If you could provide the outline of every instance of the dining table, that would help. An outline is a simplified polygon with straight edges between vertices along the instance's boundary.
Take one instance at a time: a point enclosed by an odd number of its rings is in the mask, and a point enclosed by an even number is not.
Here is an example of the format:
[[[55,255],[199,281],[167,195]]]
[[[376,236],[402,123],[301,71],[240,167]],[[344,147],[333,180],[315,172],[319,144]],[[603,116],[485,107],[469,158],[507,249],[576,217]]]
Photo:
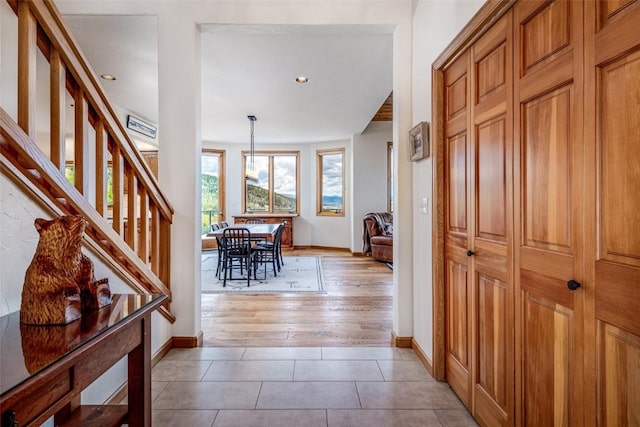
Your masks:
[[[273,224],[262,223],[264,224],[237,224],[233,226],[223,228],[207,233],[207,237],[213,237],[217,238],[218,242],[222,242],[224,235],[224,230],[231,228],[241,228],[248,229],[250,233],[251,242],[258,242],[264,240],[272,240],[281,224],[277,223]],[[216,274],[222,274],[222,271],[220,263],[222,254],[219,249],[218,258],[218,266]],[[249,282],[250,277],[246,278]]]
[[[251,240],[258,239],[272,239],[281,224],[265,224],[237,224],[227,228],[244,228],[248,229],[251,235]],[[222,238],[226,228],[223,228],[207,233],[207,237],[213,237]]]

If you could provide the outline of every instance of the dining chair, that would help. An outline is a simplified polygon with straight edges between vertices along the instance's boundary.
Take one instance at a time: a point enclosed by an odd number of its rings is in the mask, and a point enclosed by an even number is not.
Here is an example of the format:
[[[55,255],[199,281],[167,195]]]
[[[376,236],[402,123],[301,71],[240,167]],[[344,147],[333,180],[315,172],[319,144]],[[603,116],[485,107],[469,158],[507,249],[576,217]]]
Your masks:
[[[220,238],[216,236],[216,243],[218,256],[217,258],[216,277],[219,277],[222,255],[222,243]],[[210,233],[212,233],[216,231],[220,228],[218,224],[213,222],[210,226]]]
[[[216,236],[215,239],[216,239],[217,253],[218,254],[217,261],[216,273],[216,277],[220,278],[220,274],[222,265],[222,261],[224,254],[224,245],[223,238]]]
[[[266,280],[267,268],[267,263],[271,262],[273,270],[274,277],[277,277],[276,268],[280,272],[281,266],[278,252],[284,228],[281,224],[275,234],[273,242],[263,242],[256,245],[252,249],[256,254],[256,263],[259,265],[264,264],[264,277]]]
[[[281,243],[282,239],[282,235],[286,229],[287,221],[283,220],[276,232],[281,234],[280,238],[276,247],[278,258],[277,262],[278,266],[278,271],[280,271],[283,264],[284,266],[282,251],[282,245]],[[264,240],[260,242],[261,245],[269,247],[272,245],[275,245],[275,235],[273,241]]]
[[[220,223],[220,228],[225,228],[229,227],[229,226],[228,222],[224,221]]]
[[[246,270],[247,286],[250,286],[251,270],[253,268],[255,278],[256,266],[254,262],[254,255],[251,246],[251,235],[248,229],[240,227],[226,227],[223,232],[222,243],[223,247],[222,252],[222,272],[224,273],[223,284],[224,288],[226,285],[228,271],[229,280],[233,280],[233,269],[240,270],[240,274],[244,276],[244,270]]]
[[[282,265],[284,265],[282,251],[282,243],[281,245],[282,237],[282,233],[283,235],[287,225],[287,221],[283,220],[278,231],[281,233],[281,236],[277,246],[277,250],[279,258],[279,267],[278,265],[279,270]]]

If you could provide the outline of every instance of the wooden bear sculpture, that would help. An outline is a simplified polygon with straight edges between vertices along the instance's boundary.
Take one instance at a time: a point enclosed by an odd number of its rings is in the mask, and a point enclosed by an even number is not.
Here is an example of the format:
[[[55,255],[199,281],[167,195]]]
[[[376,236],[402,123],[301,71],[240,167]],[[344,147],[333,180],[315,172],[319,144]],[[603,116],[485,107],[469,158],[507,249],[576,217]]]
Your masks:
[[[107,279],[95,280],[92,260],[81,253],[81,244],[86,222],[81,216],[61,216],[52,220],[36,219],[35,227],[40,237],[34,256],[26,272],[22,295],[20,319],[22,323],[39,325],[52,324],[65,324],[78,319],[83,312],[90,312],[111,303],[111,295]]]

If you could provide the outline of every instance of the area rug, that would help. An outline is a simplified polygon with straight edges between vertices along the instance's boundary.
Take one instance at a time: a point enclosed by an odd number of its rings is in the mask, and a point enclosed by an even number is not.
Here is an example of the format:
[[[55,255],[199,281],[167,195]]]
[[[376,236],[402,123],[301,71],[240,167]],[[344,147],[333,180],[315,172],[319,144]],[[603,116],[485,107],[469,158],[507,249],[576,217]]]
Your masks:
[[[249,294],[272,293],[326,293],[324,289],[320,257],[306,256],[284,257],[284,262],[279,273],[274,278],[272,266],[268,263],[266,279],[261,279],[264,275],[264,265],[259,265],[258,280],[252,279],[248,288],[246,279],[236,279],[238,272],[234,270],[234,280],[228,280],[225,288],[222,280],[216,277],[217,253],[202,253],[201,291],[206,294],[219,293],[244,293]]]

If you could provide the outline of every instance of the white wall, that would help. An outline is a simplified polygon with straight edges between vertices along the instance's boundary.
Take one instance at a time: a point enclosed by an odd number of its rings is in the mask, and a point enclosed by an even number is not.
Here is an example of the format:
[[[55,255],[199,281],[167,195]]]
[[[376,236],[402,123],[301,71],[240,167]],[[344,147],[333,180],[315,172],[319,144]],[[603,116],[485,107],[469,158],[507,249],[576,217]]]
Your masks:
[[[414,125],[422,121],[431,121],[431,64],[482,5],[485,0],[419,0],[413,16],[413,87],[412,96]],[[413,297],[414,312],[413,323],[414,338],[430,359],[433,353],[432,266],[432,210],[433,204],[432,181],[432,160],[429,158],[412,164],[413,196],[413,230],[416,237],[413,241]],[[427,199],[427,213],[423,213],[422,206],[423,199]]]
[[[387,212],[387,143],[393,139],[392,128],[392,122],[371,122],[361,135],[353,135],[353,170],[352,185],[353,191],[352,198],[353,212],[351,228],[351,251],[355,253],[362,253],[363,218],[366,213],[373,212]]]
[[[172,2],[159,2],[158,66],[159,86],[159,122],[162,128],[162,142],[158,149],[159,184],[174,208],[171,236],[171,260],[172,310],[177,319],[172,328],[174,336],[195,337],[201,332],[201,271],[200,267],[201,247],[201,188],[199,176],[201,158],[200,115],[201,78],[200,33],[187,9]]]

